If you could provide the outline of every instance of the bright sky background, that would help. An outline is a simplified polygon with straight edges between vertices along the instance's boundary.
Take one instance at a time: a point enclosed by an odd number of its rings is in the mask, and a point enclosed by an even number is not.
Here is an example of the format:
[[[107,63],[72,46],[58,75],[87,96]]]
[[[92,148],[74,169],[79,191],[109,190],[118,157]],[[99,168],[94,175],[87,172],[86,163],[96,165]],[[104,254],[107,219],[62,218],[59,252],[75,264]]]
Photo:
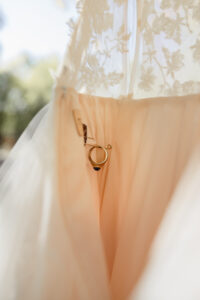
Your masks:
[[[0,39],[3,49],[0,62],[2,64],[8,63],[18,55],[23,52],[28,52],[34,56],[45,56],[49,54],[56,53],[62,58],[68,38],[67,27],[66,23],[73,12],[72,7],[68,4],[64,9],[56,3],[62,3],[62,0],[0,0],[0,8],[5,16],[5,24],[3,28],[0,32]]]

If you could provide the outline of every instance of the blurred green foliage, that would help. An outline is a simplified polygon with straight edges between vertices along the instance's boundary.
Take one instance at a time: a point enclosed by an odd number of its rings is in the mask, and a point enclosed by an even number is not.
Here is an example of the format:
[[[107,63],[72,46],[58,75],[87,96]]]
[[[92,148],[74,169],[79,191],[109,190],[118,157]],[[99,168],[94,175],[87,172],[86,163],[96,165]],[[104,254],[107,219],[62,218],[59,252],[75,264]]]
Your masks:
[[[58,60],[56,56],[51,56],[44,59],[34,59],[25,54],[20,56],[3,70],[0,71],[0,146],[11,141],[11,144],[15,142],[24,130],[36,113],[47,103],[48,103],[52,96],[53,80],[49,70],[57,71]]]

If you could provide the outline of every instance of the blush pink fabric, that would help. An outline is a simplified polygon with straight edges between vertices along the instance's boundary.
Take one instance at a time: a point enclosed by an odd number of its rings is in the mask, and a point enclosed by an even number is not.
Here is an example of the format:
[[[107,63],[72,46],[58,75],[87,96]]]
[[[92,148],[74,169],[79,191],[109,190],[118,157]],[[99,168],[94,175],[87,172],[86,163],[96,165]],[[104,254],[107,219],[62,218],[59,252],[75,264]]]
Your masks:
[[[188,163],[200,141],[200,96],[143,99],[139,101],[127,99],[119,100],[76,94],[82,113],[82,119],[88,126],[89,136],[95,137],[97,143],[104,146],[108,144],[112,145],[108,161],[100,172],[93,171],[88,159],[88,148],[83,146],[83,138],[78,136],[72,114],[72,105],[71,96],[75,93],[72,89],[68,94],[57,99],[56,106],[57,115],[58,175],[58,190],[60,202],[67,232],[71,238],[72,247],[76,258],[68,260],[72,269],[78,265],[81,279],[77,277],[73,277],[73,283],[76,287],[74,297],[69,299],[81,299],[81,287],[83,283],[90,294],[87,299],[105,299],[122,300],[127,299],[138,282],[148,262],[148,257],[151,246],[167,208]],[[81,285],[79,280],[83,281]]]

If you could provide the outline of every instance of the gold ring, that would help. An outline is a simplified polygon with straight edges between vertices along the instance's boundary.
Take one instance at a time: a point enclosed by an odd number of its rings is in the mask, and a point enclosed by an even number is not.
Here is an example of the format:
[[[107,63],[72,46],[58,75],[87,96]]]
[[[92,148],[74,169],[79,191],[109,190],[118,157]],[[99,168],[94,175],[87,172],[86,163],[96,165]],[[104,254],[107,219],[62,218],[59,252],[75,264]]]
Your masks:
[[[102,146],[98,145],[95,145],[91,147],[88,154],[89,161],[90,161],[94,169],[95,170],[97,171],[101,169],[106,162],[108,158],[108,152],[106,148]],[[95,149],[101,149],[103,150],[105,155],[103,160],[99,162],[93,160],[91,156],[92,152]]]

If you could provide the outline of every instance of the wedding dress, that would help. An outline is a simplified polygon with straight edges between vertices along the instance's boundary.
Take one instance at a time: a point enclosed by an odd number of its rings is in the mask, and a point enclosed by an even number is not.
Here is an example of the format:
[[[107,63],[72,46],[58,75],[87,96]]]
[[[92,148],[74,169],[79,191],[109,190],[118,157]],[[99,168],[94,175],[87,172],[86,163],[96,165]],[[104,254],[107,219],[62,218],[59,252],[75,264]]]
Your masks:
[[[75,3],[77,10],[74,20],[70,20],[71,40],[56,80],[52,101],[37,114],[23,134],[0,170],[0,299],[5,300],[165,300],[200,300],[200,220],[199,216],[200,206],[200,4],[197,0],[81,0]],[[108,158],[103,167],[96,172],[89,158],[90,145],[86,144],[76,125],[80,121],[87,126],[87,136],[92,144],[104,147],[111,145],[112,149],[107,150]],[[74,118],[73,112],[80,114],[80,118]]]

